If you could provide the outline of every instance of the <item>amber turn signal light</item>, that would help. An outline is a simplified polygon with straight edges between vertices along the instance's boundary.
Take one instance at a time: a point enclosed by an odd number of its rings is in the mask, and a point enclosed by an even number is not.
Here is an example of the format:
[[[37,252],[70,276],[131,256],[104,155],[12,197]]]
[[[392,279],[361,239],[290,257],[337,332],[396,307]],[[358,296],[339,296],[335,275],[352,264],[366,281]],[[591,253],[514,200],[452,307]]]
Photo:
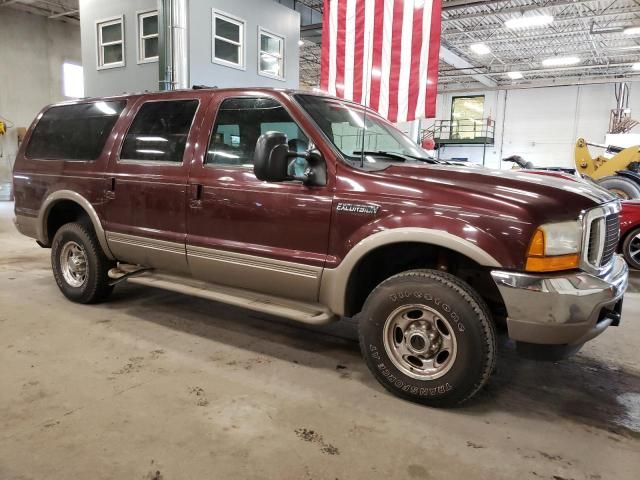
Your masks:
[[[536,231],[530,243],[525,264],[525,270],[531,272],[549,272],[567,270],[578,268],[579,264],[579,254],[575,254],[548,256],[545,255],[545,238],[544,231],[539,228]]]

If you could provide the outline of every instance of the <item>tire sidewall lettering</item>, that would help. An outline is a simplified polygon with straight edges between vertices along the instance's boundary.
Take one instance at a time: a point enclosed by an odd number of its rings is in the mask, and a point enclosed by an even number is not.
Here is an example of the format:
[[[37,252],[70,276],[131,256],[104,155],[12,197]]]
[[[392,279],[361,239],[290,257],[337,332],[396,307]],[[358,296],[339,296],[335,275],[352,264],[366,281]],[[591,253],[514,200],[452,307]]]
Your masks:
[[[406,393],[409,393],[416,396],[426,397],[430,397],[444,394],[454,389],[454,386],[447,382],[445,382],[435,386],[421,387],[407,382],[392,373],[392,371],[388,368],[384,362],[377,362],[376,367],[380,372],[387,382]],[[377,346],[370,344],[369,347],[370,351],[377,351]]]
[[[460,320],[460,315],[448,304],[438,297],[435,297],[430,293],[417,290],[412,293],[406,290],[402,291],[390,293],[389,298],[392,302],[396,303],[403,300],[411,300],[412,297],[427,303],[432,303],[439,312],[450,318],[460,333],[465,333],[465,326]]]

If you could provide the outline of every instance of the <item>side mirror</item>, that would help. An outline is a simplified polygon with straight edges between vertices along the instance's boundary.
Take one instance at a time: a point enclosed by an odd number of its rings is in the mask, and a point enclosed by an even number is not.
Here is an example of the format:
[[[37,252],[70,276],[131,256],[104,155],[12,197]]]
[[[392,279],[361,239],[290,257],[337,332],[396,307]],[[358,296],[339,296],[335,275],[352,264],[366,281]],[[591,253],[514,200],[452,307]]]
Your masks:
[[[321,153],[315,149],[302,152],[290,151],[286,135],[280,132],[271,131],[264,134],[258,138],[254,154],[254,175],[260,180],[271,182],[279,182],[291,180],[298,180],[309,186],[325,186],[327,181],[326,163]],[[293,158],[304,158],[307,162],[308,166],[303,174],[298,176],[289,174],[289,166]]]
[[[272,182],[280,182],[290,179],[287,171],[290,157],[286,135],[282,133],[273,131],[263,134],[258,138],[254,154],[254,175],[260,180]]]

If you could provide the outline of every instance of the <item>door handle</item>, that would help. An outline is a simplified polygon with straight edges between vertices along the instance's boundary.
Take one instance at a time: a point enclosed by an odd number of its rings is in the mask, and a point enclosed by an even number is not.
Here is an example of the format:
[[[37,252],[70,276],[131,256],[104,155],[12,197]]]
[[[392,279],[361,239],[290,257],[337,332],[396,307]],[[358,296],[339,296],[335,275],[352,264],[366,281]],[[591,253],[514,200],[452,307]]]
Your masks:
[[[190,208],[198,209],[202,207],[202,200],[203,186],[200,184],[190,184],[191,193],[191,197],[189,203]]]
[[[105,199],[110,200],[115,199],[115,190],[116,180],[114,177],[110,177],[112,178],[107,179],[107,188],[104,193]]]

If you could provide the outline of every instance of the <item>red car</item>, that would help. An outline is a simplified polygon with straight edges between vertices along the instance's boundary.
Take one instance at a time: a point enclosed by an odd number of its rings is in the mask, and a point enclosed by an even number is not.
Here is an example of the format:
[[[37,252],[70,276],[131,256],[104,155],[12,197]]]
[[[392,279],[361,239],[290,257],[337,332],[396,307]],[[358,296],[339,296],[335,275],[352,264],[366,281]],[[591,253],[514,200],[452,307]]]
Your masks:
[[[636,269],[640,269],[640,200],[623,202],[620,220],[621,235],[620,237],[619,250],[624,256],[629,266]]]

